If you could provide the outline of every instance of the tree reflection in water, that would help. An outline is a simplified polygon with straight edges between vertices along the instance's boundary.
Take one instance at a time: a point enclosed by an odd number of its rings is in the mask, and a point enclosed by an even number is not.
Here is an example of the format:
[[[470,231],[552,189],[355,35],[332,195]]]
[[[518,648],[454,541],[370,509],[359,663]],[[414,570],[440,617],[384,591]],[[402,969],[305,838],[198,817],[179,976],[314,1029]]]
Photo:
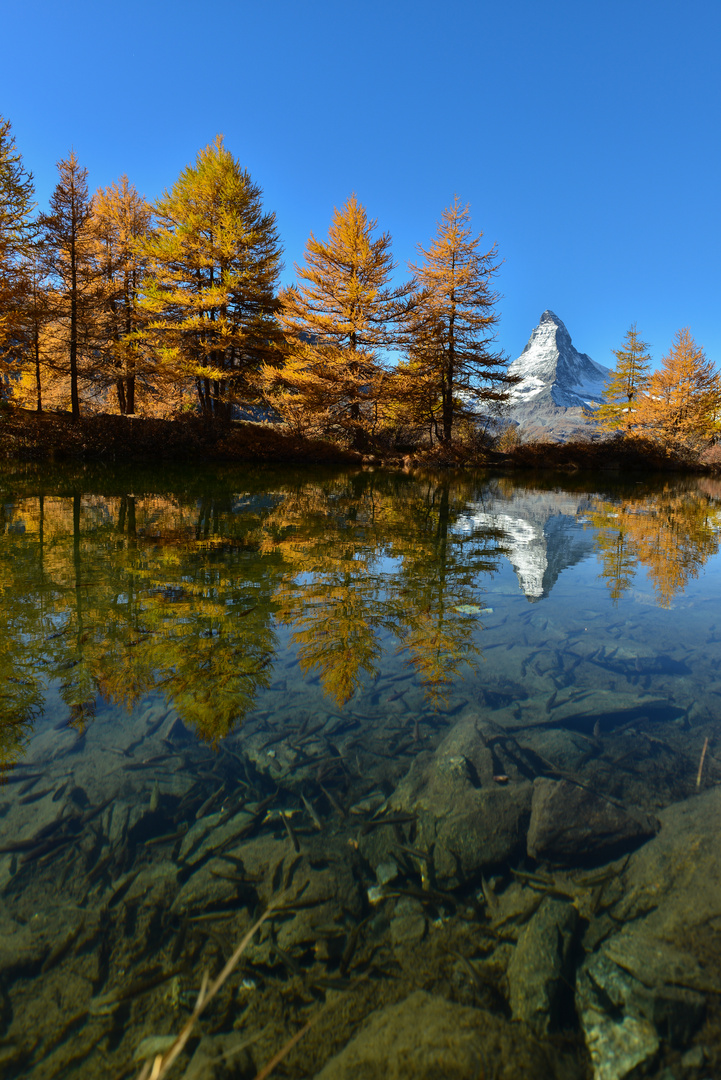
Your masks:
[[[660,607],[668,607],[672,601],[700,571],[709,558],[719,551],[719,531],[721,515],[717,502],[708,494],[708,483],[687,489],[669,484],[647,493],[614,501],[595,500],[590,520],[596,531],[596,548],[601,564],[601,574],[615,603],[631,587],[638,567],[644,566]]]
[[[291,626],[303,673],[317,672],[325,692],[343,705],[360,685],[363,675],[376,677],[386,635],[392,635],[418,675],[428,698],[436,704],[444,700],[444,692],[459,675],[463,664],[474,662],[481,654],[473,635],[479,624],[475,613],[482,603],[483,577],[498,569],[500,536],[496,530],[478,528],[470,535],[452,530],[472,493],[468,485],[455,481],[366,475],[310,487],[283,501],[271,517],[278,539],[274,541],[291,571],[274,595],[278,620]]]
[[[0,655],[6,675],[0,700],[0,752],[5,766],[17,758],[30,734],[49,680],[56,680],[72,724],[81,732],[93,715],[98,697],[130,708],[151,691],[160,691],[198,735],[215,743],[254,706],[259,689],[269,686],[277,647],[276,622],[290,625],[303,672],[317,672],[325,692],[341,704],[353,693],[364,675],[373,676],[389,635],[395,636],[433,701],[479,651],[472,638],[479,621],[457,607],[480,604],[479,572],[497,567],[497,536],[487,529],[475,536],[453,535],[453,523],[469,493],[462,483],[361,474],[302,484],[280,484],[239,495],[223,490],[200,494],[89,494],[78,489],[5,501],[0,559],[4,618],[0,632]]]
[[[383,656],[395,649],[414,670],[431,706],[441,705],[450,686],[480,661],[485,589],[504,552],[503,533],[485,523],[468,528],[468,506],[486,498],[497,506],[514,498],[514,480],[373,473],[298,476],[262,473],[243,478],[244,492],[238,493],[238,471],[206,479],[200,472],[174,485],[148,481],[109,494],[92,494],[109,488],[77,477],[52,483],[16,483],[0,504],[0,583],[3,617],[0,627],[0,770],[21,756],[52,681],[68,709],[69,722],[82,733],[100,698],[130,708],[150,692],[161,692],[199,736],[216,743],[254,707],[259,691],[270,686],[281,626],[288,627],[303,674],[317,676],[325,693],[342,706],[365,681],[377,677]],[[630,588],[639,565],[646,569],[660,605],[666,606],[718,549],[719,495],[709,480],[641,487],[638,493],[591,499],[596,552],[614,602]]]

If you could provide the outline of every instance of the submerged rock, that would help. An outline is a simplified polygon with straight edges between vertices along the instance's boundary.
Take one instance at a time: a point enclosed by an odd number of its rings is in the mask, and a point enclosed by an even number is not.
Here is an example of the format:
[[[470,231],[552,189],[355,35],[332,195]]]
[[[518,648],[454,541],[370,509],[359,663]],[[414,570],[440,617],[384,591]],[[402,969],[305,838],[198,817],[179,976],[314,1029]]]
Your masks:
[[[0,912],[0,984],[10,984],[16,977],[36,975],[41,969],[44,973],[57,965],[76,945],[87,916],[83,910],[69,905],[52,905],[48,903],[46,910],[37,912],[28,920],[20,921],[12,918],[5,912]]]
[[[600,1002],[596,1004],[593,999],[584,1003],[581,1014],[586,1042],[592,1059],[594,1080],[622,1080],[637,1066],[653,1057],[658,1052],[659,1042],[653,1025],[646,1021],[632,1016],[624,1016],[617,1020],[607,1013]]]
[[[721,833],[715,824],[721,819],[721,788],[715,787],[699,795],[668,806],[659,813],[660,829],[657,836],[632,856],[623,875],[624,897],[613,909],[615,919],[627,921],[646,914],[646,925],[659,937],[670,942],[683,940],[686,948],[693,948],[696,932],[721,916]],[[702,961],[706,946],[701,940],[695,954]]]
[[[665,946],[641,927],[622,932],[602,945],[599,951],[587,958],[579,973],[577,988],[577,1006],[586,1039],[596,1070],[596,1080],[623,1077],[640,1063],[655,1054],[662,1038],[677,1046],[685,1046],[704,1018],[705,1002],[703,994],[689,987],[696,973],[693,959],[671,946]],[[628,1044],[633,1053],[622,1055],[621,1050],[630,1030],[636,1035]],[[675,985],[676,979],[683,979],[684,985]]]
[[[394,880],[398,877],[399,871],[398,865],[392,858],[387,861],[380,863],[376,868],[376,877],[379,885],[383,886]]]
[[[563,999],[570,998],[569,985],[572,974],[570,967],[570,953],[578,923],[578,912],[569,902],[546,896],[535,914],[521,933],[507,972],[510,991],[510,1003],[514,1019],[525,1021],[539,1033],[546,1034],[562,1024],[561,1008]]]
[[[566,780],[558,781],[543,777],[534,781],[530,824],[528,829],[527,848],[529,856],[558,863],[570,863],[602,856],[606,858],[637,846],[657,832],[657,822],[645,814],[634,815],[585,788]]]
[[[718,821],[721,810],[721,789],[716,788],[696,797],[668,807],[659,814],[660,832],[631,856],[619,880],[621,898],[609,908],[618,932],[607,934],[586,958],[577,977],[576,1006],[593,1063],[595,1080],[621,1080],[640,1064],[654,1058],[662,1041],[684,1048],[704,1019],[707,993],[721,993],[721,984],[716,967],[714,922],[721,916],[721,835],[708,823]]]
[[[317,1076],[316,1080],[409,1080],[429,1080],[442,1077],[446,1080],[466,1080],[470,1077],[493,1076],[498,1080],[550,1080],[555,1074],[543,1048],[519,1027],[482,1010],[459,1005],[423,991],[416,991],[403,1001],[372,1013],[361,1029],[342,1051],[329,1061]]]
[[[501,786],[494,780],[493,754],[486,746],[476,717],[465,717],[456,724],[434,752],[419,754],[391,799],[392,808],[418,814],[416,847],[433,853],[433,869],[438,882],[450,886],[478,877],[484,868],[503,863],[523,849],[530,816],[532,784],[518,779]]]
[[[210,910],[221,910],[228,907],[234,901],[238,901],[239,885],[225,876],[218,876],[227,874],[227,865],[217,858],[202,864],[198,870],[178,889],[168,905],[173,913],[182,917],[190,917],[202,915]],[[249,894],[252,887],[248,885]]]
[[[390,934],[394,947],[403,948],[418,943],[424,937],[427,926],[423,905],[416,899],[409,897],[402,897],[396,904],[390,924]]]
[[[448,813],[432,823],[426,818],[425,829],[430,838],[433,828],[435,845],[434,863],[437,879],[442,882],[466,881],[475,877],[485,868],[506,862],[523,848],[531,810],[531,784],[521,783],[494,790],[478,791],[468,795],[463,809],[459,810],[456,801],[450,804]]]
[[[133,1063],[141,1063],[160,1054],[166,1053],[173,1045],[178,1037],[174,1035],[145,1036],[138,1045],[133,1056]]]

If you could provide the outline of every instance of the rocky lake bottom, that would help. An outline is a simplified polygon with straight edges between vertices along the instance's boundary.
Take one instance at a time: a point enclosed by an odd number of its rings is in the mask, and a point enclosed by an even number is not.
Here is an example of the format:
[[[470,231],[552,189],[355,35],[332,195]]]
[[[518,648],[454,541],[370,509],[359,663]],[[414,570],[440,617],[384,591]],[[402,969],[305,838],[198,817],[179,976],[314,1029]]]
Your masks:
[[[252,1080],[286,1047],[273,1075],[301,1078],[510,1078],[702,1080],[721,1074],[721,758],[718,754],[721,486],[709,480],[524,479],[327,473],[309,476],[227,473],[220,476],[36,476],[17,471],[3,476],[0,744],[0,1068],[5,1078],[133,1077],[168,1048],[191,1016],[206,977],[215,978],[258,916],[272,910],[195,1026],[170,1075]]]

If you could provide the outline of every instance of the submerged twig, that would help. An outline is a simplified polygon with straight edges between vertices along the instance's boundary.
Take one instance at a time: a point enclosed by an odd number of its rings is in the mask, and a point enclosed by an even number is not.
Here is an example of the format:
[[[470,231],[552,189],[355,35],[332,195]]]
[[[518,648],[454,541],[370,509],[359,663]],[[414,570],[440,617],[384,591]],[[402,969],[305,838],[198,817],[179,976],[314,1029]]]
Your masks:
[[[295,1035],[291,1037],[266,1065],[256,1075],[255,1080],[265,1080],[272,1073],[275,1068],[308,1031],[318,1018],[319,1014],[306,1023]]]
[[[280,810],[280,815],[286,831],[296,853],[300,853],[300,843],[290,821],[289,816],[286,812]]]
[[[300,796],[316,830],[322,833],[323,831],[323,824],[318,814],[310,800],[301,792]]]
[[[191,1035],[196,1022],[210,1002],[228,979],[254,935],[260,927],[274,912],[274,908],[270,906],[248,931],[216,979],[209,986],[207,971],[204,975],[200,992],[191,1016],[168,1051],[155,1057],[153,1061],[147,1061],[139,1075],[137,1080],[162,1080],[184,1048]]]
[[[696,787],[700,788],[704,764],[709,742],[709,738],[706,736],[701,754],[696,783]]]

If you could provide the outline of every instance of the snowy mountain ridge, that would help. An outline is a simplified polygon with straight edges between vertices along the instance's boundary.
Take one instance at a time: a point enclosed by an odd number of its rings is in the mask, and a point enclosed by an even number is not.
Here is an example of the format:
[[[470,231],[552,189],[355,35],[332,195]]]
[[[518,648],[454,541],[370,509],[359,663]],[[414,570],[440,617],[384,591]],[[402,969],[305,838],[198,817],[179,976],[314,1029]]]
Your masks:
[[[577,351],[563,322],[551,310],[545,310],[541,316],[539,324],[533,331],[521,355],[509,365],[508,373],[520,376],[521,380],[510,392],[514,403],[527,403],[548,389],[554,404],[563,407],[598,407],[603,397],[603,386],[611,370],[595,362],[586,354]]]
[[[561,440],[574,437],[588,427],[588,419],[603,400],[604,386],[611,370],[595,362],[587,354],[578,352],[564,323],[551,310],[545,310],[532,333],[521,355],[508,366],[508,374],[519,376],[519,382],[509,390],[508,420],[518,425],[524,438],[550,437]]]

